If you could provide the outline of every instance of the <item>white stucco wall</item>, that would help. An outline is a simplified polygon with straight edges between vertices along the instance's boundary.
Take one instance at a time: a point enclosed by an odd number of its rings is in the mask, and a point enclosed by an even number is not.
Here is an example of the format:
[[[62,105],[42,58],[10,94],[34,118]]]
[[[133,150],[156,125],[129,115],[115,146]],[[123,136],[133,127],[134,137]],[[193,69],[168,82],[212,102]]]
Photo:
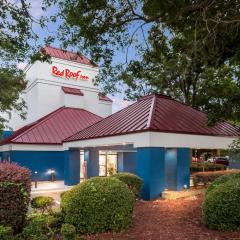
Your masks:
[[[233,140],[237,139],[237,137],[231,137],[209,136],[202,135],[184,134],[169,133],[157,132],[139,132],[141,133],[136,133],[114,136],[105,137],[93,139],[76,141],[70,142],[65,142],[63,145],[64,150],[68,150],[70,148],[74,148],[81,147],[79,148],[90,147],[108,146],[115,145],[120,145],[133,144],[134,147],[156,147],[175,148],[179,147],[180,148],[185,148],[183,147],[194,149],[227,149]]]
[[[9,126],[15,130],[42,117],[63,106],[78,108],[82,108],[101,116],[106,117],[112,113],[112,103],[99,100],[98,95],[99,89],[94,85],[94,81],[99,71],[98,67],[94,67],[60,59],[52,58],[51,63],[45,62],[43,63],[38,61],[31,65],[30,65],[25,69],[26,73],[26,79],[29,81],[26,89],[22,95],[26,102],[28,107],[26,120],[21,120],[18,115],[12,112]],[[57,67],[61,71],[67,69],[75,73],[79,71],[81,75],[88,76],[89,79],[73,78],[69,78],[57,76],[52,73],[52,68],[53,66]],[[65,87],[81,89],[85,96],[72,95],[63,93],[62,89],[63,85]]]

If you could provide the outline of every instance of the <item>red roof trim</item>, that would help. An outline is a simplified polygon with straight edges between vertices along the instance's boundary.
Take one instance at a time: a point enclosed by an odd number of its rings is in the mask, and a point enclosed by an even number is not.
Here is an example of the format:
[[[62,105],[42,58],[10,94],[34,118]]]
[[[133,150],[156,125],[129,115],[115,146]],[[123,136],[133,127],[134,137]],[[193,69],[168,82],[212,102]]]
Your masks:
[[[98,67],[98,65],[93,62],[85,56],[76,52],[69,51],[54,47],[50,46],[46,46],[46,47],[41,49],[40,51],[44,54],[49,55],[49,56],[65,60],[69,61],[83,64],[88,65],[94,67]]]
[[[110,99],[110,98],[103,94],[99,93],[98,95],[99,99],[100,100],[105,101],[112,102],[114,101]]]
[[[66,87],[62,87],[62,89],[64,93],[73,95],[84,96],[84,93],[79,89]]]

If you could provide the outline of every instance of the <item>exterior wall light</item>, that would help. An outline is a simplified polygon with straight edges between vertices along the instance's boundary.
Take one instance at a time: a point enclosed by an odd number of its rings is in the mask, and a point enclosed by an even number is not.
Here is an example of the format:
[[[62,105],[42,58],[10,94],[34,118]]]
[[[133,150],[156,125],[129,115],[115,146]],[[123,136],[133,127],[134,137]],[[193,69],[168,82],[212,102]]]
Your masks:
[[[56,173],[54,169],[50,169],[49,173],[51,174],[51,182],[57,181],[56,180]]]

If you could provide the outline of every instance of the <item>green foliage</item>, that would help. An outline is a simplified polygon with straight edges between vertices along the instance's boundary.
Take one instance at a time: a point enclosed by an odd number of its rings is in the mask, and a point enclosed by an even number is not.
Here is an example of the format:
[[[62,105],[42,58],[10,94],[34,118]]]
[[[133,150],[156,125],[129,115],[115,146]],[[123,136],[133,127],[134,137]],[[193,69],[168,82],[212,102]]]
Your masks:
[[[31,204],[32,208],[42,211],[41,212],[43,215],[45,211],[50,212],[52,211],[52,208],[54,204],[54,199],[52,197],[46,196],[38,196],[36,197],[31,200]]]
[[[64,240],[72,240],[76,239],[76,229],[73,225],[69,224],[65,223],[67,224],[63,224],[61,228],[61,233],[64,237]]]
[[[226,166],[222,164],[218,164],[212,163],[202,162],[204,163],[192,163],[190,167],[190,170],[193,174],[194,172],[211,171],[217,171],[226,170]]]
[[[240,118],[240,111],[239,100],[240,94],[239,79],[240,73],[239,69],[240,49],[238,26],[238,14],[239,3],[226,1],[184,1],[132,0],[126,1],[104,0],[100,1],[82,0],[45,0],[45,6],[58,4],[60,13],[52,18],[53,22],[60,16],[62,23],[59,28],[59,37],[65,46],[73,46],[82,52],[88,53],[94,61],[103,63],[98,81],[107,93],[125,89],[128,98],[135,99],[139,96],[154,92],[167,94],[194,107],[209,113],[209,123],[213,123],[218,119],[236,120]],[[121,49],[126,55],[123,60],[114,64],[113,59],[118,54]],[[129,52],[134,52],[131,57],[127,56]]]
[[[206,193],[205,191],[205,195],[206,195],[211,192],[215,189],[220,185],[226,183],[228,181],[240,180],[240,171],[237,173],[232,173],[224,175],[219,177],[211,183],[208,187]]]
[[[130,173],[126,173],[127,172],[123,173],[118,173],[113,175],[112,177],[114,177],[125,183],[134,194],[137,198],[139,194],[141,189],[142,189],[143,184],[143,180],[139,177],[137,175]]]
[[[74,225],[77,231],[84,234],[88,234],[112,231],[120,231],[129,227],[132,221],[132,215],[134,203],[134,196],[133,194],[124,183],[117,179],[112,177],[94,177],[76,186],[64,194],[61,200],[61,207],[65,215],[65,222]]]
[[[39,214],[41,215],[35,215],[30,218],[27,225],[26,226],[23,230],[19,237],[23,238],[25,240],[50,240],[54,233],[52,229],[51,230],[51,225],[54,221],[54,217],[50,215],[45,215]]]
[[[64,222],[64,218],[65,216],[63,212],[62,211],[58,211],[56,212],[52,212],[51,214],[51,218],[49,224],[52,229],[56,229],[57,230],[61,228],[61,226]]]
[[[0,225],[0,239],[3,240],[13,240],[13,232],[11,227],[7,227],[3,226]]]
[[[15,163],[4,162],[0,162],[0,182],[5,182],[5,181],[14,183],[18,184],[22,184],[28,194],[29,195],[30,195],[31,187],[31,174],[30,170]]]
[[[21,230],[25,223],[26,216],[30,199],[30,189],[31,185],[30,172],[29,170],[18,165],[13,163],[2,162],[0,165],[0,221],[0,225],[11,226],[14,232],[17,232]]]
[[[210,172],[212,171],[206,172],[198,172],[193,175],[193,180],[194,186],[195,186],[201,183],[202,184],[206,185],[213,182],[214,181],[218,178],[224,175],[232,174],[236,174],[240,173],[240,170],[226,170],[224,171],[216,171]],[[223,179],[225,179],[224,177]]]
[[[203,219],[204,223],[210,227],[210,228],[215,229],[222,231],[236,231],[240,230],[240,204],[239,206],[240,198],[240,179],[233,179],[235,180],[230,180],[217,186],[213,189],[206,195],[205,200],[203,206]]]
[[[8,112],[14,109],[24,119],[26,112],[26,108],[24,100],[19,98],[21,93],[25,88],[27,83],[23,71],[19,69],[19,64],[29,62],[35,60],[44,60],[47,58],[41,54],[35,54],[40,50],[40,46],[37,42],[39,37],[33,30],[33,26],[44,27],[46,19],[42,17],[37,18],[31,14],[32,4],[31,6],[31,1],[24,0],[18,1],[7,1],[1,0],[0,17],[0,95],[0,112]],[[8,118],[1,114],[0,121],[0,130],[8,126]],[[50,43],[52,39],[52,36],[45,38],[43,42]]]

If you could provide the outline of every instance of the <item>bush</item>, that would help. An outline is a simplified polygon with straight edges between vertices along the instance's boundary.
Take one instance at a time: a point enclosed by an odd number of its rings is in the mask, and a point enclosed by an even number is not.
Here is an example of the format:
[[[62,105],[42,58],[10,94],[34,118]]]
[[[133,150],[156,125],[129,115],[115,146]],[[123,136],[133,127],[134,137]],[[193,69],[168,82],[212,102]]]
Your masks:
[[[73,225],[69,224],[65,223],[67,224],[63,224],[61,228],[61,234],[63,235],[64,239],[65,240],[74,240],[76,237],[76,229]]]
[[[28,211],[29,197],[27,192],[26,194],[25,188],[20,184],[5,182],[0,182],[0,224],[6,226],[10,226],[13,228],[14,232],[17,232],[21,230],[25,223],[27,211]]]
[[[0,239],[3,240],[13,240],[13,232],[11,227],[7,227],[3,226],[0,225]]]
[[[222,164],[218,164],[205,162],[200,162],[202,163],[192,163],[190,167],[190,172],[192,173],[196,172],[211,171],[221,171],[226,170],[226,166]]]
[[[45,215],[39,214],[41,215],[36,215],[31,218],[30,218],[28,223],[20,235],[24,240],[46,240],[51,239],[54,233],[51,228],[51,225],[55,218],[49,215]]]
[[[134,174],[130,173],[119,173],[115,174],[111,177],[114,177],[125,183],[129,188],[135,195],[136,196],[138,196],[143,185],[143,180],[141,178]]]
[[[230,180],[226,182],[219,185],[213,189],[206,195],[205,200],[203,206],[203,222],[211,228],[216,229],[222,231],[234,231],[240,230],[240,179],[236,179],[234,180]]]
[[[11,182],[19,184],[23,184],[22,185],[30,196],[31,186],[31,171],[26,168],[22,167],[15,163],[3,162],[1,162],[0,165],[0,182]]]
[[[207,189],[205,194],[207,195],[210,192],[220,185],[227,182],[227,181],[232,180],[236,180],[240,179],[240,172],[238,173],[226,174],[222,176],[219,177],[210,184]]]
[[[45,211],[51,212],[52,210],[52,208],[54,204],[54,199],[52,197],[46,196],[38,196],[36,197],[31,200],[31,204],[32,208],[36,209],[40,211],[43,215]]]
[[[20,231],[24,225],[30,199],[31,182],[30,175],[30,171],[25,168],[21,167],[16,164],[4,162],[0,163],[0,220],[0,224],[6,226],[11,226],[14,232]]]
[[[134,195],[122,181],[112,177],[94,177],[76,186],[64,194],[61,200],[61,207],[65,215],[65,222],[74,225],[77,231],[84,234],[87,233],[89,234],[110,231],[119,231],[127,228],[130,226],[132,219],[132,215],[134,203]]]
[[[203,172],[195,173],[193,176],[193,180],[194,186],[196,186],[201,183],[205,185],[212,182],[219,177],[224,175],[227,174],[240,173],[240,170],[228,170],[224,171],[208,172]]]

